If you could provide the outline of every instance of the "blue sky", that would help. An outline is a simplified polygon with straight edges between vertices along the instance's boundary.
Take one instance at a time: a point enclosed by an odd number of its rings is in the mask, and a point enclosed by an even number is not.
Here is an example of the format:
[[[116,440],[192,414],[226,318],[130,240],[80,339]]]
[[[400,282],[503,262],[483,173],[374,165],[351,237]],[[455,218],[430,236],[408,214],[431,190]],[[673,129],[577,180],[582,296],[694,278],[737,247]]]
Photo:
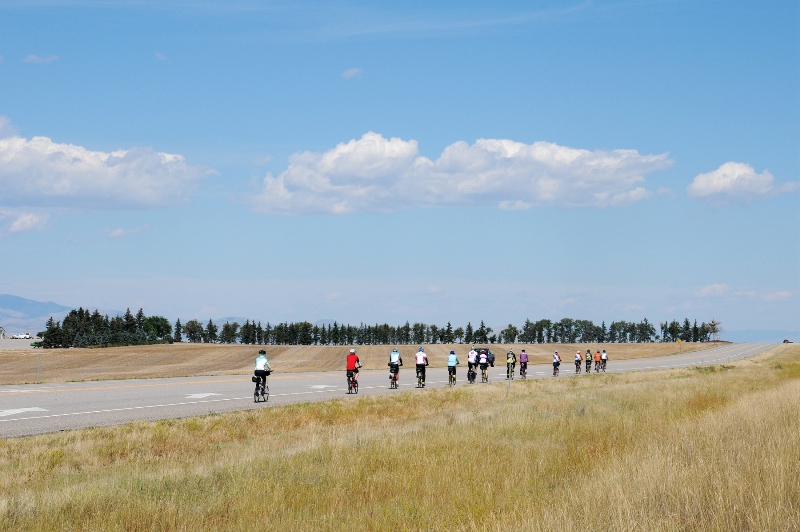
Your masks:
[[[384,4],[307,2],[0,2],[0,286],[0,292],[66,304],[119,308],[143,306],[147,312],[185,319],[236,315],[278,320],[474,322],[483,319],[496,326],[530,319],[571,317],[604,320],[719,319],[727,329],[800,329],[800,12],[796,2],[506,2],[388,2]]]

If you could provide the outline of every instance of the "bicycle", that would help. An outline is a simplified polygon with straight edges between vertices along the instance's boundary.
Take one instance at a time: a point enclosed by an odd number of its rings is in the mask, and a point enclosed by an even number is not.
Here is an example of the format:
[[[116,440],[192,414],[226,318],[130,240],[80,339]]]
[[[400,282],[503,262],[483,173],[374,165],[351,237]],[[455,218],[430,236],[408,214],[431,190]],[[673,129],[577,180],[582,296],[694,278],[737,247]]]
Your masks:
[[[448,369],[448,386],[455,386],[456,382],[456,368],[453,366],[449,366]]]
[[[390,389],[397,389],[398,387],[397,380],[396,376],[399,369],[396,365],[390,365]]]
[[[521,379],[526,379],[527,377],[527,363],[521,363],[520,371],[520,375]]]
[[[474,384],[476,379],[477,374],[474,368],[474,367],[468,369],[468,383],[470,384]]]
[[[559,372],[559,363],[554,363],[553,376],[556,377],[558,376]]]
[[[417,371],[417,388],[424,388],[425,386],[425,373],[423,369],[418,368]]]
[[[591,373],[591,360],[586,360],[586,364],[585,371],[588,375],[589,374]]]
[[[489,380],[488,367],[482,365],[481,370],[482,383],[488,383]]]
[[[602,360],[601,363],[601,368],[604,373],[606,370],[606,366],[607,360]]]
[[[353,371],[347,371],[347,377],[348,395],[353,393],[358,394],[358,382]]]
[[[514,380],[514,364],[507,364],[507,376],[506,380]]]
[[[575,372],[576,374],[580,374],[581,372],[581,361],[576,361],[575,364]]]
[[[252,381],[256,383],[254,393],[254,402],[267,402],[269,395],[269,388],[266,382],[268,378],[264,377],[253,376]]]
[[[599,361],[598,360],[595,364],[595,373],[599,373],[601,368],[601,362]]]

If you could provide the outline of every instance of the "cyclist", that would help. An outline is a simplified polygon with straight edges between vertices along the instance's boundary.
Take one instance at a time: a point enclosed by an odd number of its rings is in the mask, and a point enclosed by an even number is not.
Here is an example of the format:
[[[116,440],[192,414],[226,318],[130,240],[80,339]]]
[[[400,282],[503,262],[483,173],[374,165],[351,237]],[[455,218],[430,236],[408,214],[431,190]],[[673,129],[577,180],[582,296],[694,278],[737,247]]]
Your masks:
[[[473,345],[468,354],[468,381],[473,384],[476,373],[475,369],[477,365],[478,358],[478,354]]]
[[[581,371],[582,360],[582,356],[580,351],[577,351],[575,357],[574,361],[575,365],[575,371],[578,375]]]
[[[605,371],[608,357],[607,356],[606,350],[603,350],[601,354],[601,366],[603,370],[604,371]]]
[[[259,350],[259,356],[255,360],[255,366],[254,373],[257,379],[257,386],[266,386],[266,377],[268,377],[272,371],[271,366],[266,356],[266,350]]]
[[[516,363],[516,356],[513,351],[514,350],[509,350],[507,354],[507,379],[513,379],[513,375]]]
[[[455,379],[456,371],[456,367],[460,362],[454,350],[451,350],[448,359],[448,374],[453,376]]]
[[[468,369],[470,370],[474,370],[475,366],[477,365],[478,353],[475,349],[474,345],[472,348],[469,352],[468,355]]]
[[[599,374],[601,363],[601,353],[598,349],[594,357],[595,363],[595,372]]]
[[[428,360],[427,356],[424,351],[421,347],[415,356],[416,370],[417,375],[422,377],[422,385],[424,388],[425,382],[425,375],[426,371],[425,369],[428,364]]]
[[[393,376],[392,377],[394,383],[396,384],[398,380],[399,376],[399,367],[403,365],[401,356],[397,348],[395,347],[390,354],[389,361],[390,372]],[[425,351],[421,346],[419,351]]]
[[[358,382],[359,373],[359,369],[361,365],[355,349],[351,349],[347,356],[346,363],[346,371],[349,377],[352,372],[354,381]]]
[[[591,350],[587,348],[587,351],[585,355],[585,359],[586,371],[587,374],[591,372],[591,367],[592,357]]]
[[[482,372],[482,376],[485,380],[487,377],[487,371],[489,363],[488,360],[488,356],[485,349],[482,349],[479,356],[478,360],[479,366]]]
[[[525,378],[527,373],[528,355],[525,349],[522,349],[519,357],[520,367],[520,375]]]
[[[561,362],[561,358],[558,352],[559,351],[555,351],[553,357],[553,362],[554,376],[557,376],[558,374],[559,367]]]

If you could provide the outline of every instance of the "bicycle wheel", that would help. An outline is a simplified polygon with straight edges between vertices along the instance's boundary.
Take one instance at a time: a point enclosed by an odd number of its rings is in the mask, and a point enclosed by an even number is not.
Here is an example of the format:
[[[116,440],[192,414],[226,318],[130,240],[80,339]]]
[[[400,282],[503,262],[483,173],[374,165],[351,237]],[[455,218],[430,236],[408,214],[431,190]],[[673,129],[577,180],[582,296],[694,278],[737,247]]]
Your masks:
[[[266,384],[263,390],[262,397],[264,399],[264,403],[268,401],[269,393],[269,388]]]

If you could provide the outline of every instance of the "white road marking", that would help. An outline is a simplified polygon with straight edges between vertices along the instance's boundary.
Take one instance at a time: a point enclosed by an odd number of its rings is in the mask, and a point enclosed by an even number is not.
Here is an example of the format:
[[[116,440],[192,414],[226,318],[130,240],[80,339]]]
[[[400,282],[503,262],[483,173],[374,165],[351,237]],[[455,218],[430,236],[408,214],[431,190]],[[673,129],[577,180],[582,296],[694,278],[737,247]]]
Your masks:
[[[309,386],[313,389],[314,389],[335,388],[337,386],[331,385],[311,385],[313,386]]]
[[[195,394],[190,394],[186,396],[186,399],[202,399],[206,398],[210,396],[218,396],[223,394],[215,393],[197,393]]]
[[[32,407],[28,408],[10,409],[4,410],[0,410],[0,417],[10,416],[19,414],[27,412],[46,412],[47,410],[42,408],[36,407]]]

